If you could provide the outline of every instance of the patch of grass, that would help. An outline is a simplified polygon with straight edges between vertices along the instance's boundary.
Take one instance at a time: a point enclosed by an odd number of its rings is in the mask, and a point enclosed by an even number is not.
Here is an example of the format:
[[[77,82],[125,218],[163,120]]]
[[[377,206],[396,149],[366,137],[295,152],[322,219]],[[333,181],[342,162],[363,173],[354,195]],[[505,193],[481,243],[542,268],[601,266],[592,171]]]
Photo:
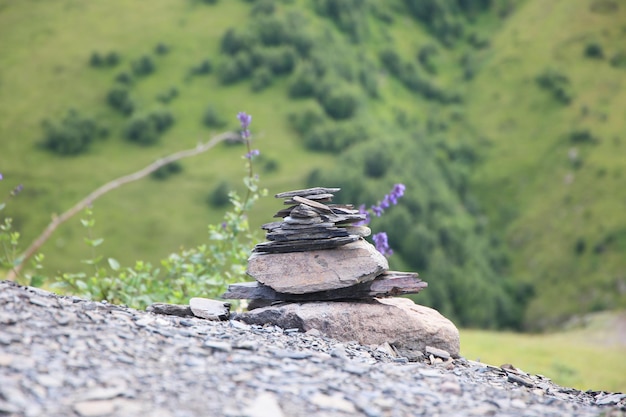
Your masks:
[[[465,329],[461,330],[461,355],[471,360],[476,360],[496,367],[508,363],[532,374],[541,374],[551,379],[557,384],[582,390],[599,390],[615,392],[626,392],[626,363],[623,359],[626,354],[625,340],[618,340],[626,316],[626,312],[616,312],[611,314],[605,314],[591,321],[583,328],[577,328],[545,334],[527,334],[507,332],[495,332]],[[621,328],[615,321],[622,320]]]

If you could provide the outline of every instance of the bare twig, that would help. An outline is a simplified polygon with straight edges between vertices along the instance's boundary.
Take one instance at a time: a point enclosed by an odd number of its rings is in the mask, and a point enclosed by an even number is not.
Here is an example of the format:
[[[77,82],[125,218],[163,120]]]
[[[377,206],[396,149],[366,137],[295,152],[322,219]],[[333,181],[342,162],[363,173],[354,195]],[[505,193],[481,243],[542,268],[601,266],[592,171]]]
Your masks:
[[[198,144],[195,148],[180,151],[165,157],[157,160],[144,168],[134,173],[119,178],[109,182],[100,187],[88,195],[68,210],[59,216],[54,216],[51,222],[44,230],[19,257],[20,263],[13,269],[9,271],[6,278],[9,280],[15,280],[25,264],[39,249],[59,226],[89,205],[98,198],[107,193],[126,184],[143,178],[160,168],[168,164],[177,160],[197,155],[209,150],[219,143],[225,140],[241,140],[237,134],[233,132],[226,132],[212,138],[207,142]]]

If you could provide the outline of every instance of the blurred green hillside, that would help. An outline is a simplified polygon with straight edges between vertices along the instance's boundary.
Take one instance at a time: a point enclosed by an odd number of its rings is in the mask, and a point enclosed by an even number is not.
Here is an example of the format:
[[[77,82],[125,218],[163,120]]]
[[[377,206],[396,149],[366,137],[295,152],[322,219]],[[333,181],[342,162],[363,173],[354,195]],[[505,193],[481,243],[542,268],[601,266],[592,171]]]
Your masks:
[[[181,0],[83,2],[78,0],[0,0],[0,171],[4,176],[0,189],[4,196],[19,182],[25,189],[5,210],[28,244],[50,220],[104,182],[140,169],[156,159],[209,139],[213,134],[237,128],[235,116],[239,110],[253,114],[254,146],[262,150],[257,169],[270,194],[307,186],[341,186],[338,198],[347,203],[374,205],[397,182],[406,184],[407,192],[401,203],[370,224],[375,232],[385,230],[396,253],[390,260],[392,268],[418,271],[430,287],[416,299],[436,307],[460,325],[497,328],[541,328],[559,323],[574,314],[626,306],[626,196],[622,183],[626,161],[622,145],[626,105],[626,6],[614,0],[478,0],[396,0],[382,3],[371,0]],[[204,242],[207,223],[219,221],[226,207],[221,204],[224,189],[243,189],[243,147],[226,144],[162,172],[160,178],[147,178],[109,193],[95,203],[96,233],[105,238],[101,251],[128,265],[141,258],[156,263],[172,251]],[[58,230],[43,248],[47,275],[84,268],[78,260],[90,257],[78,218]],[[280,204],[268,197],[256,206],[251,219],[255,227],[269,221]]]

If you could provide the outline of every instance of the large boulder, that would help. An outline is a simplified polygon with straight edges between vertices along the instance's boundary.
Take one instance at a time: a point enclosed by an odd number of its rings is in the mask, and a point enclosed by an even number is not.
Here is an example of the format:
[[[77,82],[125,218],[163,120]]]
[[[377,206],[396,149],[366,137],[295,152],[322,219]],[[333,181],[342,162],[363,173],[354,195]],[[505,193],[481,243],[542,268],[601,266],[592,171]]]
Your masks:
[[[328,337],[344,341],[355,341],[367,345],[379,345],[386,342],[393,346],[402,354],[410,357],[416,353],[426,351],[427,346],[445,350],[454,357],[458,357],[460,348],[459,332],[452,322],[433,309],[419,305],[407,298],[384,298],[372,300],[286,303],[260,308],[238,315],[237,319],[250,324],[273,324],[283,328],[297,328],[305,332],[315,328]]]
[[[363,239],[332,249],[317,250],[302,252],[278,253],[255,253],[249,258],[247,273],[259,282],[270,287],[278,293],[301,294],[338,289],[347,287],[372,280],[389,268],[387,260],[375,247]]]

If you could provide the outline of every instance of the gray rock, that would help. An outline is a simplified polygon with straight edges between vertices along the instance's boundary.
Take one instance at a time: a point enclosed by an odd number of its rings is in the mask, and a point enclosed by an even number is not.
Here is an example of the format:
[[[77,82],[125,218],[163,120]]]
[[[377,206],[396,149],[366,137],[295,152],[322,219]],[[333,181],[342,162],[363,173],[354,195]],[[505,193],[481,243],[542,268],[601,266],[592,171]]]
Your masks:
[[[334,249],[280,254],[261,254],[255,253],[249,258],[247,273],[258,281],[281,293],[301,294],[343,288],[372,280],[389,268],[387,260],[373,245],[361,239]]]
[[[204,298],[196,297],[190,299],[190,303],[189,305],[191,310],[196,317],[204,318],[210,320],[227,320],[230,313],[230,304],[222,301],[208,299]]]
[[[380,345],[386,342],[399,350],[424,351],[428,345],[445,351],[458,358],[460,346],[459,332],[452,322],[433,309],[415,304],[411,300],[402,298],[387,298],[368,301],[345,302],[341,301],[327,302],[287,303],[265,307],[238,315],[238,319],[250,324],[272,324],[285,328],[292,328],[296,327],[305,332],[314,328],[320,330],[324,335],[343,341],[355,341],[367,345]]]
[[[162,303],[154,303],[146,307],[146,311],[158,314],[171,315],[181,317],[193,317],[194,315],[191,309],[188,305],[182,305]]]

